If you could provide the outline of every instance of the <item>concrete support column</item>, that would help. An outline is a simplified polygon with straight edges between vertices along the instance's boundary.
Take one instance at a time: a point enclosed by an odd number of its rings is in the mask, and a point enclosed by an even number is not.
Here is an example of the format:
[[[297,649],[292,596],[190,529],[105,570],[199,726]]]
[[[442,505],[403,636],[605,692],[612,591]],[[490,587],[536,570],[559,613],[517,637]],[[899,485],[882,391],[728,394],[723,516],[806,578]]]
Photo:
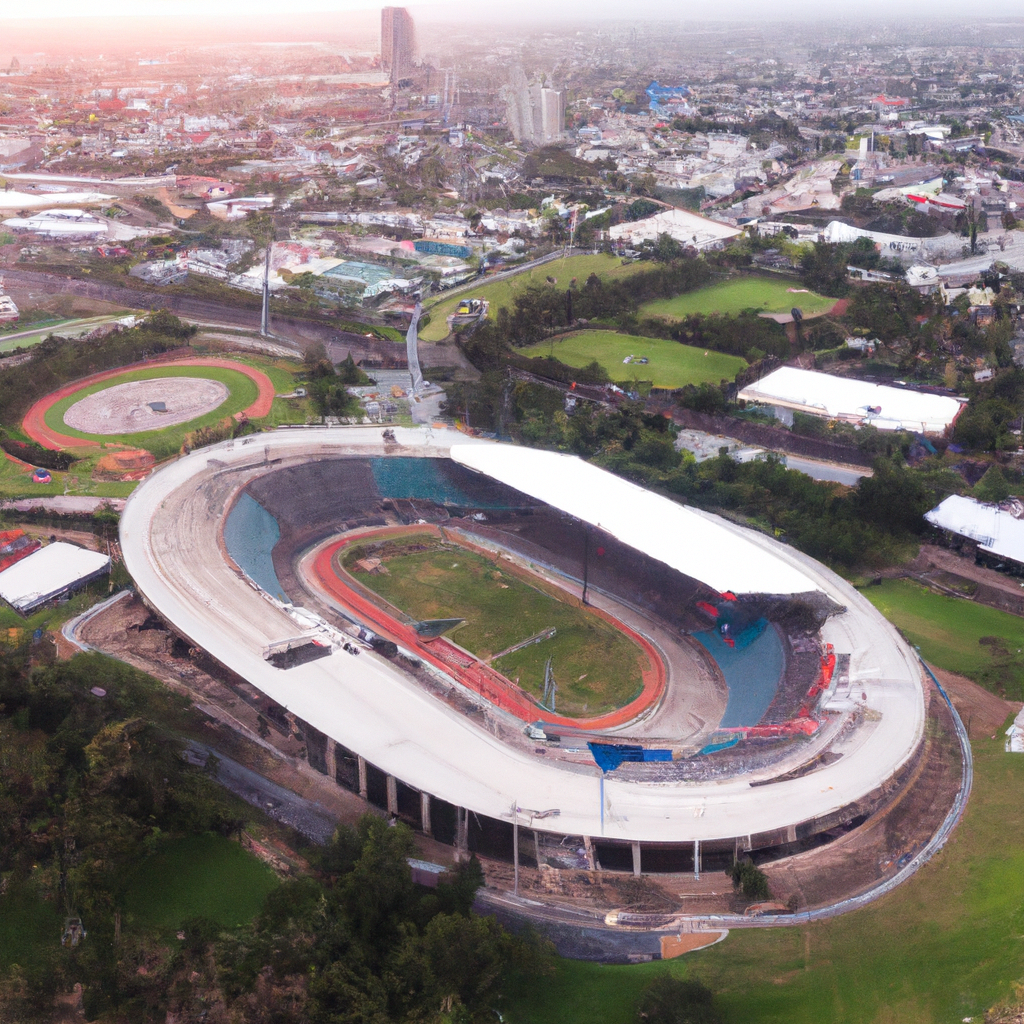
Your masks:
[[[365,801],[368,797],[367,762],[363,757],[357,755],[358,777],[359,796]]]
[[[469,813],[467,809],[456,807],[456,838],[455,847],[456,861],[460,862],[466,858],[468,854],[468,815]]]
[[[325,756],[326,774],[331,780],[336,782],[336,745],[334,740],[327,736]]]
[[[694,849],[693,853],[694,869],[694,877],[696,881],[700,879],[701,865],[700,840],[694,840]]]
[[[420,798],[421,829],[424,834],[432,837],[430,794],[421,791]]]
[[[391,775],[386,775],[387,808],[388,813],[397,816],[398,810],[397,779]]]
[[[639,842],[632,842],[633,875],[638,876],[641,874],[641,848]]]
[[[535,829],[533,832],[534,838],[535,856],[537,867],[539,870],[542,865],[540,841],[539,840],[539,832]]]
[[[587,858],[589,870],[593,871],[598,869],[592,841],[590,836],[583,836],[585,854]]]

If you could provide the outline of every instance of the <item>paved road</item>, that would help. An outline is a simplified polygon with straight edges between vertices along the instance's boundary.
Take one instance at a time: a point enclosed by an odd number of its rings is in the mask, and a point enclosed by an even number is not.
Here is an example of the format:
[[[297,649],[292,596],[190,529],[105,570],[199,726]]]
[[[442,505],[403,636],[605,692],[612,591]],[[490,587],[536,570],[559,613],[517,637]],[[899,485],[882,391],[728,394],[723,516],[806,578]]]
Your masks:
[[[218,545],[216,524],[236,489],[266,470],[265,455],[283,465],[329,454],[386,455],[379,428],[294,429],[260,435],[257,447],[240,440],[201,450],[167,465],[136,488],[122,516],[122,550],[139,591],[183,634],[298,716],[401,780],[453,803],[502,820],[512,805],[561,809],[552,831],[651,842],[731,837],[778,828],[839,809],[871,792],[912,754],[923,732],[924,716],[921,671],[913,652],[865,598],[823,567],[768,538],[714,519],[738,542],[758,545],[792,570],[804,573],[849,611],[828,621],[822,637],[850,656],[857,701],[874,713],[872,727],[861,731],[841,760],[803,777],[752,789],[745,777],[720,782],[652,785],[607,776],[603,806],[597,769],[551,762],[507,745],[479,728],[471,719],[430,696],[387,661],[369,653],[357,659],[339,650],[329,657],[284,671],[273,668],[261,655],[267,643],[296,634],[296,619],[264,598],[227,565]],[[489,444],[447,431],[397,430],[404,456],[446,457],[452,445]]]

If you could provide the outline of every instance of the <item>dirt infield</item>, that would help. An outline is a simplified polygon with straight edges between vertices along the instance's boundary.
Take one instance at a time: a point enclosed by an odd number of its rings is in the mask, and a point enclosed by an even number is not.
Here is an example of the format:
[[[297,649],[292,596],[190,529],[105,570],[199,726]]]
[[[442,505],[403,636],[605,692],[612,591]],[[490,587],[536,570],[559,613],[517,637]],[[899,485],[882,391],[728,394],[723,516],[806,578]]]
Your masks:
[[[108,435],[139,433],[184,423],[213,411],[228,398],[230,391],[223,383],[211,379],[191,377],[172,377],[130,382],[113,386],[83,398],[68,409],[63,416],[64,424],[84,433]]]
[[[80,390],[131,371],[142,369],[156,369],[169,366],[215,367],[234,370],[247,376],[256,383],[259,392],[257,400],[243,411],[244,415],[254,420],[269,415],[275,393],[274,386],[267,375],[243,363],[224,358],[186,358],[184,359],[136,363],[93,375],[68,384],[37,401],[26,414],[22,426],[29,438],[52,451],[67,448],[98,447],[100,442],[63,434],[49,427],[45,421],[46,412],[58,402]]]
[[[385,611],[347,585],[338,571],[336,560],[341,550],[353,543],[367,538],[438,529],[415,525],[354,533],[342,540],[329,542],[318,551],[311,565],[313,585],[355,613],[358,619],[372,626],[374,630],[412,651],[446,673],[450,674],[494,705],[526,722],[532,722],[541,717],[550,724],[593,729],[611,728],[629,722],[661,699],[667,682],[665,667],[656,649],[641,635],[599,609],[592,610],[631,638],[645,652],[650,666],[643,674],[643,691],[637,698],[622,708],[597,718],[579,719],[555,715],[541,708],[519,687],[492,668],[441,638],[425,641],[414,629],[399,622]],[[470,544],[465,546],[486,555],[491,554]]]

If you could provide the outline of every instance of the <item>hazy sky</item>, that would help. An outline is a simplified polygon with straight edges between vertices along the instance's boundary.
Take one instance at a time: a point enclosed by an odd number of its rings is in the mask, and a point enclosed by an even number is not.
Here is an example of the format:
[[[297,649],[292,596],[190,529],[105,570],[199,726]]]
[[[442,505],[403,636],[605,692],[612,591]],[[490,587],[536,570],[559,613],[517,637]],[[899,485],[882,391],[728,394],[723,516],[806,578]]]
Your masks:
[[[705,0],[635,0],[627,6],[616,0],[443,0],[428,4],[408,4],[411,13],[430,19],[447,14],[466,15],[484,20],[539,16],[547,20],[603,17],[621,19],[665,18],[678,19],[744,20],[756,18],[802,17],[819,21],[834,18],[846,19],[860,15],[890,18],[960,14],[965,20],[990,19],[994,16],[1021,16],[1024,10],[1019,0],[987,0],[983,6],[966,4],[961,0],[861,0],[856,6],[840,0],[736,0],[711,12]],[[336,12],[370,10],[384,5],[378,0],[284,0],[244,0],[220,0],[213,6],[206,0],[107,0],[34,0],[30,3],[0,0],[0,22],[6,19],[77,18],[84,16],[173,16],[198,18],[267,15],[295,14],[302,12]]]

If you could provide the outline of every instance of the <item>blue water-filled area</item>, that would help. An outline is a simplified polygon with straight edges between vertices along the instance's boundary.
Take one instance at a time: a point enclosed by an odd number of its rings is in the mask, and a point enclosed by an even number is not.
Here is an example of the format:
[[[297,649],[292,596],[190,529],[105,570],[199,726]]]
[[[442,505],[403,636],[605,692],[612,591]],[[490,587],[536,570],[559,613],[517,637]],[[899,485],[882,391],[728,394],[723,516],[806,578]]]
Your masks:
[[[248,577],[262,589],[279,600],[288,601],[273,566],[272,553],[274,547],[280,538],[280,530],[276,519],[248,494],[242,493],[235,503],[224,524],[224,541],[229,555]]]
[[[692,634],[709,653],[721,670],[728,687],[729,697],[720,728],[732,728],[757,725],[774,698],[785,667],[784,649],[776,630],[760,619],[758,631],[747,627],[734,646],[727,644],[717,629]]]
[[[458,507],[504,509],[509,505],[487,498],[484,493],[470,495],[445,473],[444,468],[439,464],[448,461],[429,458],[401,457],[375,458],[370,460],[372,474],[381,497],[397,499],[420,499]]]

